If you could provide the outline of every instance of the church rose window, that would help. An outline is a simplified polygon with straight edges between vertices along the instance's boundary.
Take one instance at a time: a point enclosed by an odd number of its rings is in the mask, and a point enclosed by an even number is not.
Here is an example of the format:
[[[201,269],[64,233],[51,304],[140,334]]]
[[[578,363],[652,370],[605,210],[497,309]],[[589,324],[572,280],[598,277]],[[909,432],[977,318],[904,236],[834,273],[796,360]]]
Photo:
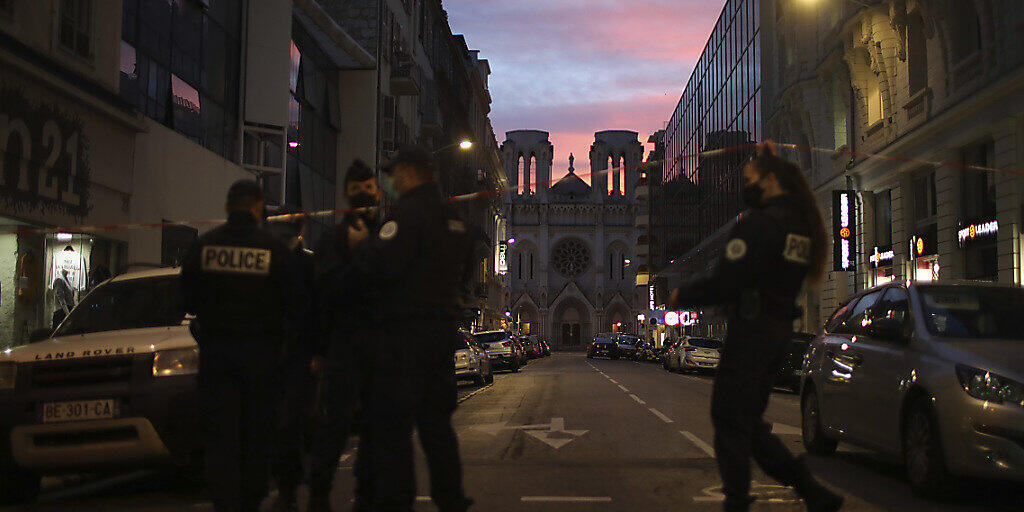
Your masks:
[[[590,253],[588,248],[581,240],[571,239],[558,243],[554,248],[552,254],[552,261],[555,269],[561,274],[566,277],[575,277],[583,273],[590,263]]]

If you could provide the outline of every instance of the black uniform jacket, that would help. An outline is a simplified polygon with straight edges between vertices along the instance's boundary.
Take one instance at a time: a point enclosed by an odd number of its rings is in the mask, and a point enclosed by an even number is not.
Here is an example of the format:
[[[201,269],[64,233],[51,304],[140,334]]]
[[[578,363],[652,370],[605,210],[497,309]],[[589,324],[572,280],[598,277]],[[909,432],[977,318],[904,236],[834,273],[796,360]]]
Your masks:
[[[227,223],[212,230],[200,237],[189,250],[183,262],[182,279],[186,311],[196,315],[201,346],[220,337],[263,339],[298,332],[308,321],[308,300],[294,253],[271,234],[260,227],[254,218],[246,213],[235,212],[230,215]]]
[[[728,307],[730,320],[745,320],[764,319],[790,321],[798,315],[795,302],[807,273],[810,260],[810,228],[793,204],[793,198],[785,194],[768,200],[765,207],[752,209],[742,213],[728,237],[722,255],[717,264],[708,274],[683,284],[679,289],[678,304],[685,306],[723,305]]]
[[[455,209],[445,201],[436,183],[431,182],[412,189],[401,196],[375,237],[362,244],[356,253],[356,262],[380,287],[382,303],[388,309],[389,321],[409,321],[437,319],[452,320],[457,318],[465,289],[463,285],[470,277],[470,262],[472,255],[472,243],[469,229]]]
[[[357,217],[349,213],[343,220],[324,233],[314,253],[316,290],[316,308],[322,333],[317,353],[324,355],[327,344],[332,342],[330,333],[344,333],[352,329],[371,326],[378,313],[378,296],[372,277],[354,263],[352,250],[348,246],[348,228],[355,225]],[[380,226],[373,218],[364,218],[372,240]]]

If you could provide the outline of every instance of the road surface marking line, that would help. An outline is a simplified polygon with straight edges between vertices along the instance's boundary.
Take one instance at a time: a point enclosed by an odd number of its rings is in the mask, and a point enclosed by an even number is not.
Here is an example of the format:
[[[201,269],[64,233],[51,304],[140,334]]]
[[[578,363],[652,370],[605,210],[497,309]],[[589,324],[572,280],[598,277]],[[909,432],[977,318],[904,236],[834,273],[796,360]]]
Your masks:
[[[620,384],[620,385],[617,386],[623,391],[627,393],[629,393],[629,390],[625,387]]]
[[[674,423],[674,420],[673,420],[654,408],[649,408],[650,412],[666,423]]]
[[[609,378],[610,381],[615,384],[619,384],[616,380]]]
[[[564,503],[568,502],[579,503],[605,503],[612,502],[612,497],[580,496],[524,496],[520,498],[522,502],[547,502]]]
[[[352,456],[351,455],[350,453],[348,453],[341,455],[341,457],[339,459],[339,463],[343,463],[348,459]]]
[[[476,395],[477,394],[490,388],[495,384],[491,383],[478,389],[459,399],[458,399],[457,403],[460,404]]]
[[[646,402],[638,397],[637,395],[633,394],[631,394],[630,397],[638,403],[642,405],[646,404]]]
[[[686,431],[678,431],[692,443],[706,453],[709,457],[714,458],[715,454],[713,447],[708,444],[695,435],[690,432]]]
[[[415,500],[418,502],[429,502],[433,499],[429,496],[417,496]]]

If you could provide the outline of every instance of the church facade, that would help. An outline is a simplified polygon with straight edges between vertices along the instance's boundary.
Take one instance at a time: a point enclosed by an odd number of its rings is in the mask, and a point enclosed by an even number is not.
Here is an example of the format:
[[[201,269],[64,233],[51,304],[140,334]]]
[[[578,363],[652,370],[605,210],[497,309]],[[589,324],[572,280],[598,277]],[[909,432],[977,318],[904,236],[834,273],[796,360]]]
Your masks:
[[[507,133],[501,151],[510,185],[505,197],[507,226],[506,269],[509,311],[523,333],[535,334],[559,350],[583,350],[595,334],[603,332],[635,332],[637,315],[646,305],[638,296],[635,285],[636,264],[634,250],[639,232],[634,225],[638,206],[633,196],[644,152],[636,131],[597,131],[590,152],[590,171],[580,174],[575,169],[572,154],[567,175],[552,184],[551,171],[554,149],[547,132],[536,130],[518,130]],[[583,180],[589,176],[592,185]]]

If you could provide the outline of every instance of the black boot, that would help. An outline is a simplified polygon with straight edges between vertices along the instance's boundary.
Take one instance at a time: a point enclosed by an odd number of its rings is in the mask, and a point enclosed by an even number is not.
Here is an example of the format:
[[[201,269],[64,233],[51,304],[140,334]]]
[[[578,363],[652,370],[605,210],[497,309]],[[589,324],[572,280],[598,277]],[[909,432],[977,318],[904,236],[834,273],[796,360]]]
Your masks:
[[[793,487],[805,502],[806,508],[809,512],[836,512],[840,510],[844,502],[844,498],[820,484],[811,474],[801,458],[803,469],[801,476]]]
[[[747,512],[754,501],[754,499],[748,496],[741,498],[726,496],[723,505],[724,512]]]

